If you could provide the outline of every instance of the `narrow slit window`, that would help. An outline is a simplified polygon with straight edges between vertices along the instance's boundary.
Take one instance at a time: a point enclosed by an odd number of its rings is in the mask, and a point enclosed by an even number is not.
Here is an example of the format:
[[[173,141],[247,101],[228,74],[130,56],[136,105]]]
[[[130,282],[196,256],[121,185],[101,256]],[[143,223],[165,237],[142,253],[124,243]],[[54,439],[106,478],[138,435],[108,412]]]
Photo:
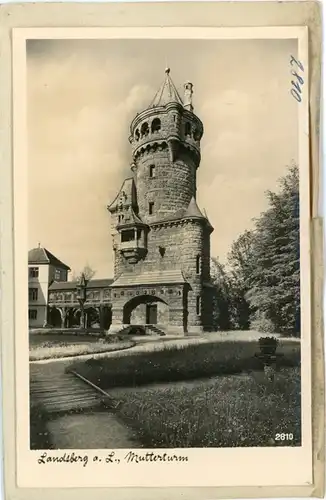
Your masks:
[[[196,274],[200,274],[201,260],[200,255],[197,255],[196,260]]]
[[[197,296],[196,299],[196,314],[199,315],[200,315],[201,309],[201,300],[200,296]]]
[[[153,215],[154,211],[154,202],[149,202],[148,209],[149,207],[149,215]]]
[[[150,178],[154,178],[155,176],[155,165],[151,164],[153,165],[150,165],[149,170],[149,174]]]

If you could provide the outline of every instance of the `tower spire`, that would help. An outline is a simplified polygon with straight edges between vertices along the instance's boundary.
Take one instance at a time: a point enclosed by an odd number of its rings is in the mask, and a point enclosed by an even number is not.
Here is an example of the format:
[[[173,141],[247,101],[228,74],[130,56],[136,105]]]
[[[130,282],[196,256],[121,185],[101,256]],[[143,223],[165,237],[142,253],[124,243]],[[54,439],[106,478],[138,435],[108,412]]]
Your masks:
[[[165,79],[163,83],[159,89],[149,107],[151,108],[153,107],[164,106],[171,102],[177,102],[183,106],[183,102],[171,78],[170,73],[170,68],[166,66],[165,73]]]

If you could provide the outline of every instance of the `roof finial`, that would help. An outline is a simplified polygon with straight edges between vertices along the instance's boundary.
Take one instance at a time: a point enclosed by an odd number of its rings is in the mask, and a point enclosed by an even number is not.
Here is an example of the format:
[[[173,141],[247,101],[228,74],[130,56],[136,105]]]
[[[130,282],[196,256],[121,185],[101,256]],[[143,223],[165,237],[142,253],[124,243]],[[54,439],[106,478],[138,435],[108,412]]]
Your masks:
[[[41,246],[40,242],[38,242],[38,248],[42,247]]]
[[[170,73],[170,68],[168,67],[166,67],[165,72],[167,75]]]

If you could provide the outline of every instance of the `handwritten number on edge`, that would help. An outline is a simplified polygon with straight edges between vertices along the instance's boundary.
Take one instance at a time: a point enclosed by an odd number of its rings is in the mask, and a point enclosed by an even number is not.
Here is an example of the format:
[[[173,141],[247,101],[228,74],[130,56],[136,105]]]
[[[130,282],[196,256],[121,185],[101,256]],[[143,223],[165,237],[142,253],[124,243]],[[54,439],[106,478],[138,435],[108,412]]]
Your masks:
[[[301,86],[304,84],[304,79],[299,75],[297,71],[292,70],[290,74],[296,78],[296,80],[291,80],[291,86],[292,84],[291,92],[292,96],[298,101],[296,102],[301,102],[302,100],[301,96],[302,90]],[[304,72],[304,68],[301,62],[298,60],[293,56],[291,56],[290,61],[291,66],[292,66],[296,65],[299,70],[303,72]]]

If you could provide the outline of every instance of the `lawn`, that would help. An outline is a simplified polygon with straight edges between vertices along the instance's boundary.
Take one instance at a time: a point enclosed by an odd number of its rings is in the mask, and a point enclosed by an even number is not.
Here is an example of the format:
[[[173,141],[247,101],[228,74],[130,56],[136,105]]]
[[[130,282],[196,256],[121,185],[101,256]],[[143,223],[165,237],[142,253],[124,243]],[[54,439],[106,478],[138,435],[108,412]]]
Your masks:
[[[98,338],[90,337],[86,339],[85,338],[81,338],[65,336],[44,339],[44,337],[36,339],[34,335],[30,342],[29,357],[29,361],[36,361],[50,359],[54,359],[91,354],[96,354],[127,349],[134,346],[134,342],[130,340],[108,339],[99,340]]]
[[[299,446],[301,441],[300,418],[300,343],[282,339],[277,350],[279,354],[274,380],[270,380],[264,373],[263,367],[256,355],[259,351],[258,342],[236,341],[211,342],[183,345],[165,345],[151,352],[122,353],[118,357],[71,363],[67,369],[73,369],[109,393],[111,397],[121,402],[116,413],[128,426],[137,432],[144,447],[228,447],[251,446]],[[294,439],[280,441],[275,439],[277,433],[292,434]]]
[[[30,449],[54,449],[51,439],[50,435],[48,431],[48,426],[49,416],[44,409],[40,404],[35,405],[31,404],[30,409]]]
[[[220,376],[209,379],[183,383],[176,383],[129,389],[114,389],[110,394],[121,402],[117,415],[137,433],[144,446],[149,448],[154,447],[172,448],[179,447],[227,447],[272,446],[299,446],[301,441],[300,408],[300,368],[284,368],[276,374],[274,381],[267,380],[263,372],[253,372],[249,374]],[[294,435],[292,440],[276,440],[276,435],[281,433]]]
[[[220,342],[191,343],[187,345],[165,344],[157,349],[147,352],[132,353],[125,352],[118,356],[109,359],[91,359],[85,362],[73,362],[70,367],[100,387],[105,390],[114,387],[122,387],[135,386],[153,383],[191,380],[218,375],[236,374],[245,371],[259,370],[263,368],[255,355],[259,350],[257,342],[239,341],[226,341]],[[281,339],[277,352],[281,355],[279,359],[279,366],[292,367],[300,365],[300,343]]]

